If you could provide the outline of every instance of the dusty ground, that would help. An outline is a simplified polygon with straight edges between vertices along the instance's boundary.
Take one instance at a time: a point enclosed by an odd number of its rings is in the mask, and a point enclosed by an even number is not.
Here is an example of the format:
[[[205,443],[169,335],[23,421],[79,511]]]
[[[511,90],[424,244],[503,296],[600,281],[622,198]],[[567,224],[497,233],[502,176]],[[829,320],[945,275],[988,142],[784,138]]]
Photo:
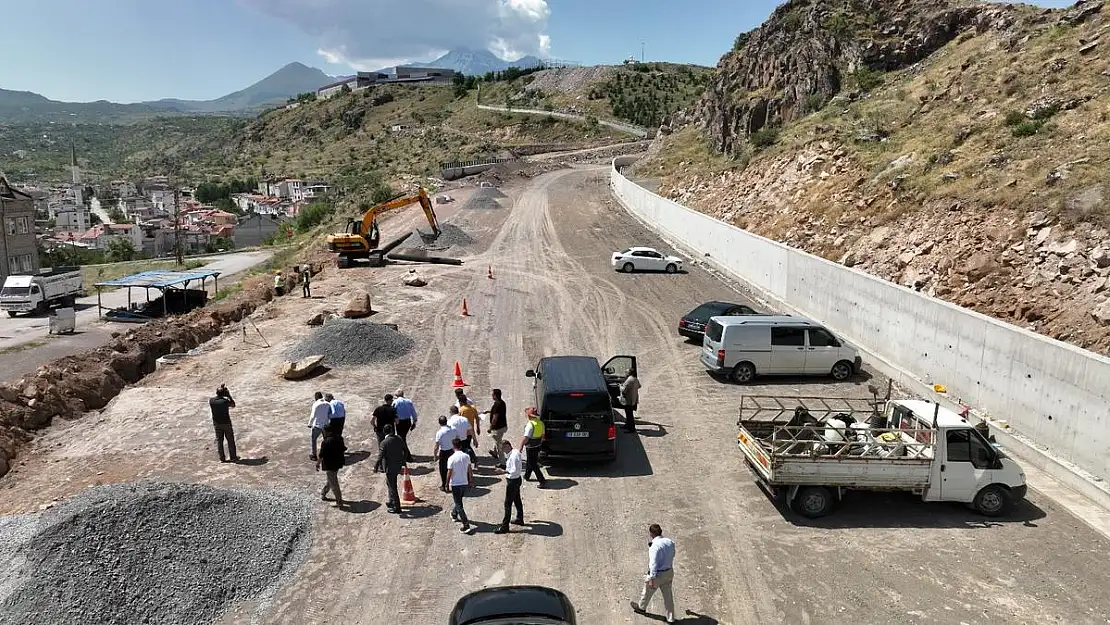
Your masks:
[[[742,299],[742,295],[696,266],[686,275],[623,275],[610,271],[608,255],[624,245],[661,243],[609,202],[601,169],[554,172],[507,188],[506,209],[458,210],[448,219],[478,240],[472,247],[454,250],[468,261],[462,267],[424,266],[430,284],[421,290],[399,286],[407,267],[329,271],[313,283],[319,299],[283,298],[256,311],[254,321],[271,346],[236,327],[211,343],[209,352],[144,379],[101,413],[55,427],[42,437],[0,484],[0,513],[28,511],[94,483],[122,481],[147,476],[230,485],[256,485],[309,491],[323,484],[309,462],[306,424],[310,397],[315,389],[331,390],[348,401],[348,443],[356,462],[341,474],[347,498],[356,503],[350,514],[321,503],[311,553],[296,582],[281,592],[268,623],[442,623],[457,597],[486,585],[537,583],[560,588],[573,600],[583,624],[650,622],[627,608],[645,566],[646,524],[657,521],[678,543],[676,595],[685,623],[1105,623],[1110,614],[1108,542],[1035,491],[1011,519],[987,522],[958,506],[921,503],[908,496],[855,494],[835,516],[807,523],[777,510],[754,484],[735,447],[735,417],[742,392],[865,396],[869,375],[841,385],[823,380],[776,380],[745,389],[706,377],[697,361],[697,347],[675,336],[677,317],[705,299]],[[504,389],[514,435],[523,427],[520,411],[531,401],[531,386],[522,373],[542,355],[575,353],[600,356],[631,352],[641,359],[643,432],[621,438],[621,458],[609,467],[551,467],[553,490],[524,489],[528,530],[502,537],[491,534],[500,517],[503,486],[486,465],[479,472],[467,512],[479,524],[476,535],[462,536],[448,517],[449,498],[435,490],[437,478],[427,462],[416,465],[415,487],[425,504],[398,518],[381,510],[387,489],[365,458],[370,446],[369,413],[380,395],[403,385],[423,413],[413,450],[427,461],[434,417],[449,406],[452,365],[459,360],[474,399],[486,401],[491,385]],[[419,347],[402,361],[356,369],[336,369],[307,382],[282,382],[275,375],[283,350],[311,330],[303,322],[316,309],[340,304],[342,294],[357,285],[374,291],[375,321],[395,322]],[[216,463],[205,398],[221,380],[231,388],[240,406],[233,413],[244,465]],[[220,622],[227,625],[251,622],[246,605]],[[461,298],[466,296],[472,317],[459,317]],[[420,223],[411,210],[396,222]]]

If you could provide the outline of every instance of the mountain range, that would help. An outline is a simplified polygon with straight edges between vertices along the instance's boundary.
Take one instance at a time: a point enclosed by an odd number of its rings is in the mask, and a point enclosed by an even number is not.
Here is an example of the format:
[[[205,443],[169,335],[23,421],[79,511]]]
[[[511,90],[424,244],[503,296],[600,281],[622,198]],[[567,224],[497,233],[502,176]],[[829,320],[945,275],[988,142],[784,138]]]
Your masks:
[[[212,100],[185,100],[172,98],[129,104],[114,103],[104,100],[79,103],[52,100],[34,92],[0,89],[0,123],[68,122],[73,123],[128,123],[151,117],[179,114],[252,114],[266,108],[284,103],[289,98],[305,92],[311,92],[340,78],[294,61],[248,87]],[[513,61],[505,61],[486,50],[456,49],[428,63],[415,63],[422,66],[447,68],[468,75],[482,75],[511,67],[534,67],[543,64],[543,60],[533,56],[525,56]]]

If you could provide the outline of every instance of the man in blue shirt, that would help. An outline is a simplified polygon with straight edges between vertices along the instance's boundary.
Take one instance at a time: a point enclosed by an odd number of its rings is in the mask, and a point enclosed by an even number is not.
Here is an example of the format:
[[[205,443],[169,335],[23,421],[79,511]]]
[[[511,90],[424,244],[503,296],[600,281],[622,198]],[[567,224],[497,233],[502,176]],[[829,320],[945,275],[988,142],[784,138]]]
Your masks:
[[[393,406],[397,414],[396,423],[396,432],[405,443],[406,451],[406,462],[412,462],[412,455],[409,453],[407,443],[407,434],[416,427],[418,417],[416,408],[411,400],[405,397],[403,388],[398,388],[394,394]]]
[[[649,571],[644,580],[644,585],[640,600],[631,602],[631,607],[636,613],[645,614],[647,606],[657,589],[661,591],[664,599],[666,623],[674,623],[674,604],[672,587],[673,581],[673,565],[675,553],[675,544],[671,539],[663,537],[661,527],[657,524],[652,524],[649,528],[650,539],[648,552],[649,562]]]
[[[329,421],[329,425],[335,429],[336,434],[342,436],[345,423],[345,405],[342,401],[337,399],[330,393],[326,393],[324,399],[329,403],[331,410],[331,415]]]

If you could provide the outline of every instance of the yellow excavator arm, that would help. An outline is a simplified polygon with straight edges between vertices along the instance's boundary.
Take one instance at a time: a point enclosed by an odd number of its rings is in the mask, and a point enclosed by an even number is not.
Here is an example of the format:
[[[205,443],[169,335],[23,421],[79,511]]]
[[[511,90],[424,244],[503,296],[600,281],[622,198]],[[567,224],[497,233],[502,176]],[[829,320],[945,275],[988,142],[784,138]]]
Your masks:
[[[378,216],[387,212],[403,208],[415,203],[419,203],[432,230],[433,236],[440,235],[438,219],[426,190],[422,188],[416,193],[399,196],[373,206],[366,210],[362,216],[361,220],[351,219],[346,232],[328,235],[328,249],[343,256],[356,257],[365,257],[379,246],[380,238],[376,221]]]

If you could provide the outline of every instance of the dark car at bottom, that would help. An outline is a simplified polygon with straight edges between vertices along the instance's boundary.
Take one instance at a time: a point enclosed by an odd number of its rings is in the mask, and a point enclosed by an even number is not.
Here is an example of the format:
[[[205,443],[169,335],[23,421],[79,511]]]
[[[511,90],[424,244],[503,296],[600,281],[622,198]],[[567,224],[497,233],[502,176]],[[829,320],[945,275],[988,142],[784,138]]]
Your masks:
[[[700,305],[682,317],[678,325],[678,333],[682,336],[700,342],[704,334],[705,328],[711,318],[719,316],[735,316],[758,315],[759,312],[747,305],[717,301],[711,301]]]
[[[577,625],[574,607],[564,593],[554,589],[540,586],[509,586],[482,589],[468,594],[457,601],[450,615],[448,625]]]

